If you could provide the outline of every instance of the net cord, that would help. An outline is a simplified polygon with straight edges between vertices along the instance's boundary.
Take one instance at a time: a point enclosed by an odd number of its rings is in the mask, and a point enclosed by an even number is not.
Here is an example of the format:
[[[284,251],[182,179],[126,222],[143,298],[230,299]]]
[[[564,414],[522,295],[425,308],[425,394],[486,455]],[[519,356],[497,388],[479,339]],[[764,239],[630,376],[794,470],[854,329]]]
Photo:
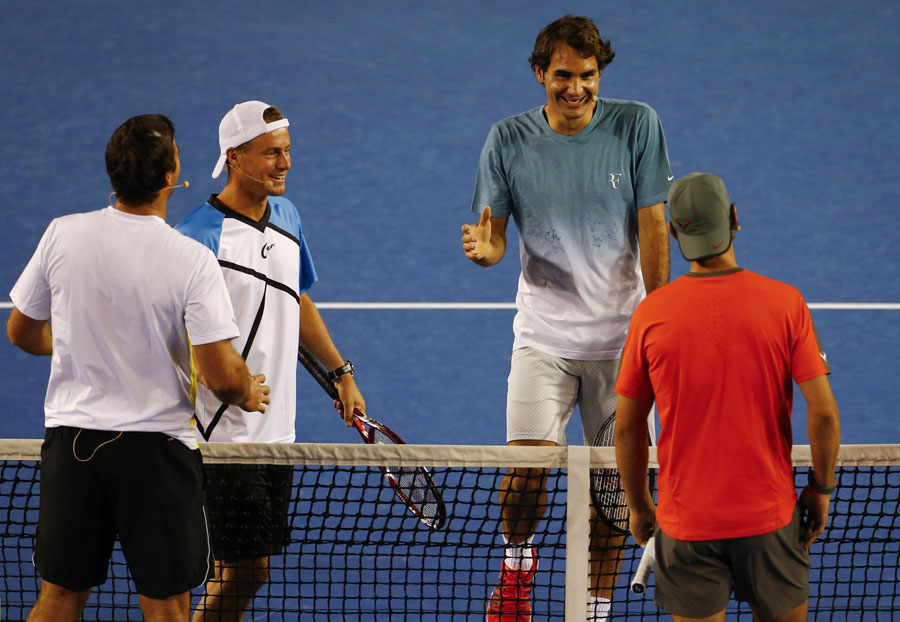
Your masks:
[[[559,469],[568,468],[568,447],[529,447],[524,453],[520,447],[477,445],[398,445],[377,447],[361,444],[327,444],[305,443],[276,444],[256,443],[204,443],[199,446],[207,463],[284,464],[362,466],[378,466],[386,464],[433,467],[459,467],[475,465],[486,467],[506,468],[511,466]],[[842,445],[838,457],[838,466],[887,466],[900,462],[900,445]],[[42,439],[2,439],[0,443],[0,461],[39,460]],[[590,468],[616,468],[615,449],[611,447],[590,447]],[[795,467],[807,467],[812,465],[810,448],[806,445],[795,445],[792,450],[792,460]],[[655,446],[649,449],[649,467],[658,468]]]

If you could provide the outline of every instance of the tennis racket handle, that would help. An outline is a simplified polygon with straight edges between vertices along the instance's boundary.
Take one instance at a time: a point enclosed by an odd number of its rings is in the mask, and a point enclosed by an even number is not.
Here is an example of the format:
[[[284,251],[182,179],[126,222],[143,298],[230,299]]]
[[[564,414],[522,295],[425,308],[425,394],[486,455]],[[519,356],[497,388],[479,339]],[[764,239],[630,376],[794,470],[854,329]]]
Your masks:
[[[335,400],[339,398],[339,394],[333,382],[327,378],[326,372],[311,354],[302,346],[298,346],[298,360],[307,370],[310,374],[330,397]]]
[[[639,594],[643,594],[655,559],[655,536],[651,536],[644,548],[642,556],[630,585],[632,592]]]

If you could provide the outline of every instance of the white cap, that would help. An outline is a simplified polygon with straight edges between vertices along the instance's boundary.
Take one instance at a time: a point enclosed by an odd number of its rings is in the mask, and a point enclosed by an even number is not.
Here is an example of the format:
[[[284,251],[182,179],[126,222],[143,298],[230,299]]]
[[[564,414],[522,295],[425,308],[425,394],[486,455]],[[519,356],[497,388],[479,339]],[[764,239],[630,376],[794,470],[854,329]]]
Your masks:
[[[264,111],[272,106],[263,102],[252,100],[235,105],[223,118],[219,127],[220,156],[212,173],[212,178],[217,178],[225,168],[227,150],[244,144],[263,134],[268,133],[280,128],[289,127],[289,122],[286,118],[266,123],[263,117]]]

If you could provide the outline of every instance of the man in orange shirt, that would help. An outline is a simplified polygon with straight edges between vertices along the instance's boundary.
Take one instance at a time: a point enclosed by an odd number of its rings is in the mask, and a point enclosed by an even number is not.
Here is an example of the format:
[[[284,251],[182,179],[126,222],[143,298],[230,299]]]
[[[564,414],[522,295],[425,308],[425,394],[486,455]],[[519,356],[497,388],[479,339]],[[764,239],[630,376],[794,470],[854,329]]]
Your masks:
[[[784,622],[807,620],[809,546],[825,529],[839,443],[839,413],[826,376],[829,371],[806,302],[795,288],[739,268],[732,243],[738,227],[737,212],[721,179],[705,173],[693,173],[675,182],[669,191],[670,229],[692,271],[649,295],[633,314],[617,383],[616,455],[631,514],[632,533],[643,546],[656,529],[656,602],[677,620],[722,620],[733,588],[735,599],[748,602],[757,619]],[[806,398],[809,437],[814,467],[797,503],[791,460],[792,379]],[[659,493],[657,509],[647,486],[647,416],[655,399],[662,429],[658,439]]]

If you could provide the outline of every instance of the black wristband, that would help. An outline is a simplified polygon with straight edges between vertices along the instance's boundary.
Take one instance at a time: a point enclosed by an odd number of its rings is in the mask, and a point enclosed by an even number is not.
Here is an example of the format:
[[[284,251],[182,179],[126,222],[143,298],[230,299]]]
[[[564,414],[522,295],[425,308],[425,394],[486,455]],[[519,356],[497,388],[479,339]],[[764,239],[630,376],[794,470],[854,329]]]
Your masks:
[[[808,473],[808,485],[819,494],[826,495],[830,496],[836,489],[836,486],[828,488],[823,487],[819,485],[815,478],[814,473],[811,468]]]
[[[336,382],[339,378],[341,376],[348,373],[353,377],[355,370],[352,363],[346,360],[342,366],[326,373],[327,378],[333,382]]]

